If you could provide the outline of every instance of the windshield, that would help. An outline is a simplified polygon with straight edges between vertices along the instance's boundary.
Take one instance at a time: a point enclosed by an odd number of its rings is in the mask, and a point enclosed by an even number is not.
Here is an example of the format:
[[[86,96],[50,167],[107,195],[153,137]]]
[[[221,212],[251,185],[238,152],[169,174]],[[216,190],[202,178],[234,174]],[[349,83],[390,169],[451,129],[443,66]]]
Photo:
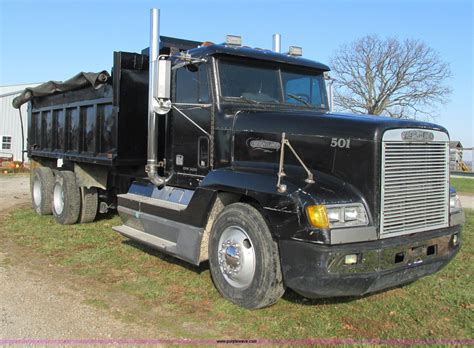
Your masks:
[[[251,104],[269,103],[274,104],[292,106],[298,106],[322,109],[327,109],[327,102],[323,72],[318,71],[304,72],[297,68],[276,66],[268,63],[252,64],[253,65],[225,60],[219,60],[219,67],[220,90],[221,97],[240,101]]]

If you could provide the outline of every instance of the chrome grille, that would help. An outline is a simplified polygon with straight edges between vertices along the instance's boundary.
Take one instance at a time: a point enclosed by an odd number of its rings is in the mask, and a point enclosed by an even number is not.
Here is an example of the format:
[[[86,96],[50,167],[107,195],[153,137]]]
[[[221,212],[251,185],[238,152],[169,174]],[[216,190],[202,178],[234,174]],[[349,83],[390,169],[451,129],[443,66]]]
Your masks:
[[[380,232],[382,237],[387,237],[424,231],[448,226],[449,202],[449,140],[446,134],[441,132],[429,131],[434,134],[432,141],[403,141],[401,133],[406,130],[388,130],[384,135],[382,143],[381,220]]]

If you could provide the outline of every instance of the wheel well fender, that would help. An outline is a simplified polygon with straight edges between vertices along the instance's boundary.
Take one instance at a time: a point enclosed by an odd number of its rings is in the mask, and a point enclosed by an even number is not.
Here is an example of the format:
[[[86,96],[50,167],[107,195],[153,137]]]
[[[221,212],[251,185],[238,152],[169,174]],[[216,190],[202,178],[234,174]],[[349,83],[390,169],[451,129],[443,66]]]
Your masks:
[[[107,189],[107,183],[108,173],[107,169],[103,168],[99,166],[95,166],[84,164],[74,163],[74,172],[76,176],[76,180],[79,187],[84,187],[89,188],[94,187],[99,188],[105,190]]]
[[[200,250],[199,263],[200,263],[209,259],[208,250],[209,240],[211,231],[214,223],[217,217],[224,207],[228,205],[240,201],[241,195],[233,193],[227,192],[218,192],[215,200],[209,213],[206,225],[204,229],[203,234],[201,241]]]
[[[276,230],[275,225],[280,223],[278,217],[283,218],[278,213],[278,209],[286,210],[288,206],[294,205],[294,199],[286,194],[278,193],[276,186],[276,178],[270,175],[242,172],[238,172],[227,170],[215,170],[206,176],[200,186],[217,191],[218,195],[211,209],[203,234],[200,251],[200,257],[199,262],[208,260],[208,245],[210,233],[215,220],[225,206],[233,203],[240,202],[250,204],[259,210],[264,218],[266,220],[273,235]]]

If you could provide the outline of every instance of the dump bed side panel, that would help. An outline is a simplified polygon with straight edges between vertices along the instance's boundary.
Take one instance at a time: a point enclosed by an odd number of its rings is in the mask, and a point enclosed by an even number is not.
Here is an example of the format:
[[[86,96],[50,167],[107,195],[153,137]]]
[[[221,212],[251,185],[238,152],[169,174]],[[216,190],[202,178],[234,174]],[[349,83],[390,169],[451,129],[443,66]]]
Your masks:
[[[28,151],[30,156],[60,158],[85,162],[109,164],[116,153],[116,117],[112,105],[112,85],[105,85],[97,90],[90,88],[34,99],[30,107],[28,127]]]

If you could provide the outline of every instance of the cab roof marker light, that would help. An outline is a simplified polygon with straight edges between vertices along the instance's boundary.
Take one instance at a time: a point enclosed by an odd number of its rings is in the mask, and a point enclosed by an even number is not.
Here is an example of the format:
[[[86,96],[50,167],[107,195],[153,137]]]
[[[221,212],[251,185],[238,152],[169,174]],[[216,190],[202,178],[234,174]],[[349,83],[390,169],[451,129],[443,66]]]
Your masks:
[[[225,44],[229,46],[242,46],[242,38],[241,36],[231,35],[227,35],[226,38]]]
[[[290,46],[289,48],[288,55],[295,56],[302,56],[303,54],[303,49],[300,47],[294,46]]]

